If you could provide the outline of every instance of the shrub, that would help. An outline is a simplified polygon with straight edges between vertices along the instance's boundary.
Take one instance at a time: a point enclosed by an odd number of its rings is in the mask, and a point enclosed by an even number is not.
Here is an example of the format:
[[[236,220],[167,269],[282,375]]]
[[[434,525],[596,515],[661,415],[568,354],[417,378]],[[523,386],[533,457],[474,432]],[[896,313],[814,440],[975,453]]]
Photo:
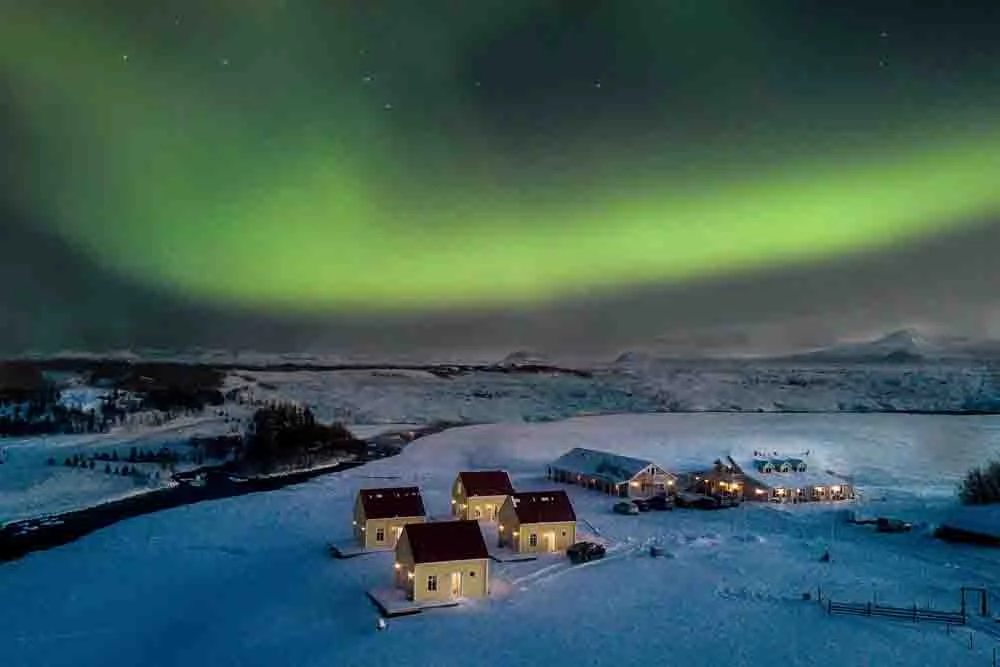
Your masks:
[[[959,497],[964,504],[971,505],[980,505],[996,503],[1000,503],[1000,460],[993,461],[982,467],[971,470],[960,484],[959,491]]]

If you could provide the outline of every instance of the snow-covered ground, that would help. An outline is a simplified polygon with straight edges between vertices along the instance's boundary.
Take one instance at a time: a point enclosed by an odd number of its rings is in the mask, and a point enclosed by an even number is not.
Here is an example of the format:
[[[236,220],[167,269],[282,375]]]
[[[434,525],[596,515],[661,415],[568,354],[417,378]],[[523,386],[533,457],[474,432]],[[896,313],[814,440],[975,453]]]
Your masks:
[[[207,416],[178,418],[161,426],[137,426],[117,428],[108,433],[69,435],[0,440],[0,447],[6,451],[5,462],[0,467],[0,525],[11,521],[75,510],[169,485],[169,475],[162,475],[160,481],[139,483],[132,478],[104,473],[105,462],[97,461],[93,470],[63,466],[65,459],[78,455],[87,457],[116,451],[120,457],[126,456],[131,447],[156,451],[163,447],[190,452],[190,437],[221,435],[228,432],[229,424],[209,411]],[[157,463],[137,464],[139,469],[155,472],[158,468]],[[181,463],[175,467],[182,470],[193,466]],[[55,465],[46,464],[50,458],[55,460]]]
[[[1000,443],[1000,418],[881,415],[624,415],[539,424],[484,425],[456,429],[416,441],[399,456],[283,490],[179,508],[122,522],[59,549],[36,553],[0,567],[0,637],[4,666],[172,665],[362,665],[481,666],[673,664],[691,666],[727,665],[989,666],[991,649],[1000,642],[980,623],[948,633],[943,626],[826,615],[818,603],[803,601],[801,594],[819,589],[838,600],[958,609],[960,585],[980,585],[1000,592],[1000,552],[934,541],[928,525],[953,508],[955,482]],[[453,475],[460,469],[503,466],[520,489],[545,489],[544,463],[573,446],[599,447],[662,461],[760,449],[809,450],[826,465],[856,477],[871,512],[918,522],[913,533],[888,535],[843,523],[843,506],[749,506],[716,512],[680,511],[624,516],[611,513],[607,496],[567,486],[581,519],[580,530],[608,543],[607,559],[573,568],[562,557],[492,565],[492,597],[455,608],[390,621],[388,632],[375,633],[376,614],[363,592],[391,581],[392,554],[376,554],[345,561],[329,559],[326,543],[349,536],[352,500],[358,488],[379,483],[420,484],[430,513],[445,514]],[[642,548],[653,540],[665,545],[672,558],[651,559]],[[828,548],[833,562],[818,561]]]

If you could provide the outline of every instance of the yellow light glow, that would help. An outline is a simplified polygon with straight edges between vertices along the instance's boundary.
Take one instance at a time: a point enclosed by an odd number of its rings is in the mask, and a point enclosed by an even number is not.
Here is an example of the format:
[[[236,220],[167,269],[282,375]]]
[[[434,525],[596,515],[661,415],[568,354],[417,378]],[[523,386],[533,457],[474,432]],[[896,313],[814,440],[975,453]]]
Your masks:
[[[504,528],[505,527],[501,524],[498,525],[498,530],[501,532],[503,532]]]
[[[397,563],[394,564],[394,568],[397,570],[401,569],[401,564],[397,562]]]
[[[454,505],[458,502],[454,499],[452,499],[451,502],[452,505]]]
[[[815,487],[815,489],[816,491],[821,493],[825,491],[824,487],[820,486]]]
[[[414,574],[411,570],[411,572],[408,572],[407,575],[408,579],[412,580],[414,578]]]
[[[669,485],[673,485],[674,483],[674,481],[672,480],[668,480],[667,483]]]
[[[838,493],[841,491],[841,487],[839,486],[834,486],[830,488],[833,493]]]
[[[629,484],[633,487],[639,487],[640,485],[640,483],[636,481],[633,481]]]
[[[756,489],[755,492],[758,495],[762,495],[766,492],[764,490],[760,489]]]

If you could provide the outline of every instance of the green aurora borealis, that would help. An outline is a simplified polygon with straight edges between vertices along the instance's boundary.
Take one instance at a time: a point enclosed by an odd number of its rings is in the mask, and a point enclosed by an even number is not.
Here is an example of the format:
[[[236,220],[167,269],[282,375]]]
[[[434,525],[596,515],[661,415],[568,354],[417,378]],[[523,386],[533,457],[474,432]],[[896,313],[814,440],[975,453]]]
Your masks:
[[[868,16],[858,2],[831,9],[818,2],[382,2],[190,2],[161,6],[67,1],[7,7],[0,29],[0,66],[27,146],[13,196],[16,206],[106,269],[192,300],[286,311],[522,304],[654,283],[679,283],[883,249],[986,220],[1000,211],[1000,87],[981,48],[962,38],[971,55],[908,30],[892,2]],[[972,31],[977,16],[971,6],[965,16],[943,13]]]

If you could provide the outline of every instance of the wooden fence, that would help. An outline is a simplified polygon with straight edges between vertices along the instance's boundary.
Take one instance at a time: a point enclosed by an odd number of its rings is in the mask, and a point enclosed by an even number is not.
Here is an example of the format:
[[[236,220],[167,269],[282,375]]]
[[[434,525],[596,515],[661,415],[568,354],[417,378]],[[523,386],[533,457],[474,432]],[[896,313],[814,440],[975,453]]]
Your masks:
[[[888,617],[916,622],[923,621],[949,624],[954,625],[966,625],[966,616],[960,612],[948,612],[919,608],[915,605],[909,608],[886,606],[870,603],[840,603],[827,599],[827,614]]]

